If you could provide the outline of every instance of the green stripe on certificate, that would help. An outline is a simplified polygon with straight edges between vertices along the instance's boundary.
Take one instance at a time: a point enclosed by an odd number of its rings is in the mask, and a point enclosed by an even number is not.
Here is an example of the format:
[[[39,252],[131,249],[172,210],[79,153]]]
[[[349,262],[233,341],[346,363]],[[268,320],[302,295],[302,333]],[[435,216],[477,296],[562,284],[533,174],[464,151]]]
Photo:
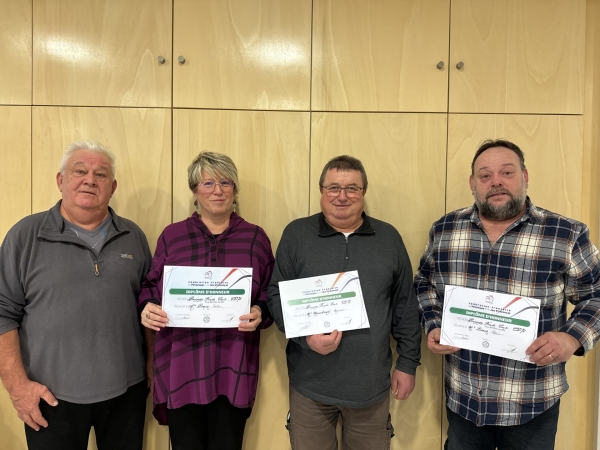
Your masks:
[[[337,300],[354,297],[356,297],[356,293],[353,291],[349,292],[338,294],[334,294],[309,298],[290,300],[286,303],[291,306],[311,303],[322,302]]]
[[[178,289],[174,288],[169,290],[169,294],[178,295],[243,295],[246,291],[243,289]]]
[[[451,307],[450,312],[457,314],[469,316],[476,318],[484,319],[489,320],[520,326],[528,327],[532,324],[529,321],[525,320],[506,317],[496,315],[482,312],[459,308]]]

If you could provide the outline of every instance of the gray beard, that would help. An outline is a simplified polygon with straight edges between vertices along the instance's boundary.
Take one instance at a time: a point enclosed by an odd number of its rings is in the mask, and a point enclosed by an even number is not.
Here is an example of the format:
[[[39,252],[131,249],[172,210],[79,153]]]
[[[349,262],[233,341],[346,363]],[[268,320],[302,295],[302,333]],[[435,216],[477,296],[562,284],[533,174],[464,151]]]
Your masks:
[[[524,189],[521,196],[515,197],[510,194],[510,199],[504,206],[495,206],[486,201],[482,203],[475,197],[475,202],[479,212],[479,215],[489,220],[498,221],[505,221],[516,217],[522,210],[526,200],[526,190]]]

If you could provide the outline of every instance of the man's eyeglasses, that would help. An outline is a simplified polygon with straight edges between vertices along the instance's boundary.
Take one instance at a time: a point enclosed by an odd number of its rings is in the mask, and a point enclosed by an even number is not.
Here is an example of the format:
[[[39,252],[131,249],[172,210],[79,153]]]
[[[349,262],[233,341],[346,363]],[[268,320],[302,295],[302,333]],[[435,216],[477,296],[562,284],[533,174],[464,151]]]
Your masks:
[[[229,192],[234,188],[235,184],[234,182],[227,180],[223,180],[217,183],[213,181],[206,181],[199,184],[201,191],[206,192],[213,192],[218,184],[223,192]]]
[[[364,188],[356,186],[352,186],[343,187],[336,185],[331,185],[329,186],[320,186],[327,191],[326,192],[329,197],[335,197],[339,196],[340,192],[344,190],[347,197],[351,198],[355,198],[360,196],[361,192]]]

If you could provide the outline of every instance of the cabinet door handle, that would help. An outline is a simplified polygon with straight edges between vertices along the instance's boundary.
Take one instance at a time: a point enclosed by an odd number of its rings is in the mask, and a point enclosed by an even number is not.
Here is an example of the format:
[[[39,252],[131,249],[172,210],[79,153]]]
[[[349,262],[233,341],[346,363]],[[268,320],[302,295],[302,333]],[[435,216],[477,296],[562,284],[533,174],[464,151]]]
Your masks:
[[[441,70],[444,66],[444,62],[443,61],[439,61],[436,66],[437,68],[437,69]]]
[[[158,59],[158,63],[161,65],[165,64],[165,58],[161,55],[159,55],[157,59]]]
[[[178,62],[181,64],[185,64],[186,60],[184,56],[179,56],[178,58]]]
[[[465,64],[461,61],[460,61],[456,64],[456,68],[459,70],[463,69],[464,65]]]

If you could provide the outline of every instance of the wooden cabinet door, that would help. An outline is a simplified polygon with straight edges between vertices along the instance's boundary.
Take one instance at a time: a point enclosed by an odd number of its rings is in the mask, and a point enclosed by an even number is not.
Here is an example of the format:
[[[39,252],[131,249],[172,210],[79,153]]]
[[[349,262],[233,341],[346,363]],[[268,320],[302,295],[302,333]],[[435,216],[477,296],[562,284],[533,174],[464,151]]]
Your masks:
[[[583,110],[585,27],[585,0],[453,0],[451,12],[449,112],[500,113],[581,114]],[[459,63],[463,64],[462,69],[456,69]]]
[[[89,0],[83,1],[61,0],[33,0],[34,6],[33,26],[35,31],[33,45],[34,50],[33,93],[34,105],[103,106],[171,107],[172,35],[172,0]],[[164,57],[164,65],[159,62],[159,57]]]
[[[32,7],[31,0],[0,0],[0,50],[0,90],[0,104],[31,104],[32,43]]]
[[[311,0],[174,0],[174,107],[230,109],[293,110],[308,110],[310,101]],[[182,63],[178,62],[179,55],[186,60]]]
[[[449,9],[449,0],[314,0],[312,92],[312,109],[328,111],[394,111],[445,112],[447,108]],[[443,67],[436,67],[440,61]]]
[[[402,236],[415,272],[426,244],[429,229],[432,223],[444,214],[444,195],[446,175],[446,114],[422,114],[312,113],[310,199],[311,213],[320,212],[320,196],[318,183],[323,167],[331,158],[345,153],[361,159],[369,180],[368,190],[365,197],[365,210],[367,214],[394,225]],[[422,368],[418,369],[416,389],[406,401],[391,400],[391,414],[396,436],[392,441],[392,449],[439,449],[442,445],[440,433],[431,430],[440,430],[444,403],[442,384],[442,358],[428,350],[424,339],[422,346]]]
[[[580,220],[582,203],[583,143],[583,116],[525,115],[454,115],[449,116],[447,211],[451,211],[474,203],[468,183],[472,158],[481,141],[487,138],[505,138],[517,144],[525,154],[525,162],[529,175],[528,194],[535,205],[572,218]],[[561,399],[561,410],[556,441],[556,449],[575,449],[592,448],[592,430],[597,425],[593,423],[595,397],[588,391],[594,383],[594,362],[590,354],[585,358],[572,357],[567,364],[567,377],[571,388]]]
[[[47,210],[61,198],[55,179],[62,155],[70,143],[82,140],[96,140],[107,146],[116,155],[116,178],[119,184],[110,204],[117,214],[133,221],[143,229],[152,251],[161,232],[171,221],[171,115],[169,109],[52,107],[34,107],[32,115],[33,194],[32,203],[34,212]]]

